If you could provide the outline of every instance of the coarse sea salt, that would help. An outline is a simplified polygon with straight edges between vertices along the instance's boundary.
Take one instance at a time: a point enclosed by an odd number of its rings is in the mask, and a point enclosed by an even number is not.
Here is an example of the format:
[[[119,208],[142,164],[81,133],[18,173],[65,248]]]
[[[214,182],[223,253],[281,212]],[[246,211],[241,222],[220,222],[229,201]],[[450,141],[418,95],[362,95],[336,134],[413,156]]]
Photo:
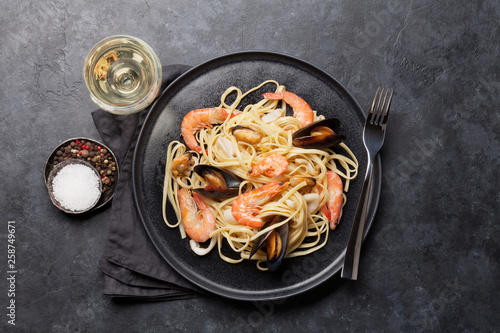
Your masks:
[[[93,207],[99,199],[101,194],[100,187],[100,181],[99,177],[92,168],[81,164],[70,164],[63,167],[55,176],[52,182],[52,186],[54,198],[60,203],[63,208],[74,212],[85,211]]]

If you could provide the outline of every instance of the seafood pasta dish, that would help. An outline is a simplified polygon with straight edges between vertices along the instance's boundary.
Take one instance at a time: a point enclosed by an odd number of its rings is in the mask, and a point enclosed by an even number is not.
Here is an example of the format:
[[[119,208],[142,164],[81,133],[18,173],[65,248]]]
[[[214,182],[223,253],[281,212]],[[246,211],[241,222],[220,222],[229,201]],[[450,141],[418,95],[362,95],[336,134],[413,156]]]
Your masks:
[[[238,87],[230,87],[222,94],[220,106],[193,110],[186,114],[182,122],[181,131],[183,141],[173,141],[168,146],[163,193],[163,219],[169,227],[179,229],[181,237],[189,237],[191,250],[198,255],[205,255],[217,247],[220,258],[229,263],[238,263],[244,260],[256,260],[257,269],[275,271],[284,259],[309,254],[323,247],[340,221],[350,182],[358,174],[358,161],[346,144],[344,136],[335,132],[341,123],[335,118],[326,119],[299,96],[300,92],[291,92],[277,82],[268,80],[244,93]],[[242,98],[265,86],[275,87],[274,91],[264,93],[258,103],[242,106]],[[168,221],[166,217],[167,199],[177,217],[177,221]],[[287,105],[293,110],[293,116],[286,116]]]

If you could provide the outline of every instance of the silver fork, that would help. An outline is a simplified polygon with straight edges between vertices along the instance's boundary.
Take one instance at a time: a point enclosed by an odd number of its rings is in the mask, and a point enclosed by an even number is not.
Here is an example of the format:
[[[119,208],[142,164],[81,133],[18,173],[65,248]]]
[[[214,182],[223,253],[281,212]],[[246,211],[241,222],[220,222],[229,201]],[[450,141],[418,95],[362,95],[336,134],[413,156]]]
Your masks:
[[[393,90],[386,89],[379,87],[375,95],[368,115],[365,124],[363,135],[363,140],[368,156],[368,164],[364,181],[349,239],[341,275],[343,279],[357,280],[360,251],[364,232],[364,227],[366,219],[367,207],[369,199],[369,189],[372,178],[373,162],[384,142],[386,127],[390,105],[392,100]]]

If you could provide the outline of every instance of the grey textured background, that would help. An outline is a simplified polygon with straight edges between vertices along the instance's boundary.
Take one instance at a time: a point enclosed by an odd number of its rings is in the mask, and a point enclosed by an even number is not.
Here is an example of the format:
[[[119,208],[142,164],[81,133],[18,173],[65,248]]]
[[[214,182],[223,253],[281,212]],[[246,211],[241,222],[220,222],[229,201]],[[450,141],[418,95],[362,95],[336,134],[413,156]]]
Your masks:
[[[291,1],[134,1],[1,1],[0,5],[1,48],[0,133],[1,214],[0,237],[0,331],[55,332],[258,331],[497,331],[499,307],[499,178],[500,88],[499,33],[500,1],[481,1]],[[51,205],[42,179],[43,163],[55,145],[76,135],[100,139],[89,113],[95,109],[83,85],[82,64],[89,49],[99,40],[113,34],[130,34],[146,40],[157,52],[163,64],[181,63],[195,65],[217,56],[236,51],[257,49],[281,52],[309,61],[339,79],[366,109],[379,83],[396,88],[385,146],[382,151],[383,189],[377,217],[363,248],[360,278],[357,282],[342,281],[338,276],[308,293],[277,303],[254,303],[236,302],[217,297],[172,302],[146,303],[115,302],[102,294],[102,276],[96,265],[105,245],[110,209],[85,219],[65,215]],[[7,324],[7,220],[16,220],[16,262],[18,270],[16,285],[16,327]]]

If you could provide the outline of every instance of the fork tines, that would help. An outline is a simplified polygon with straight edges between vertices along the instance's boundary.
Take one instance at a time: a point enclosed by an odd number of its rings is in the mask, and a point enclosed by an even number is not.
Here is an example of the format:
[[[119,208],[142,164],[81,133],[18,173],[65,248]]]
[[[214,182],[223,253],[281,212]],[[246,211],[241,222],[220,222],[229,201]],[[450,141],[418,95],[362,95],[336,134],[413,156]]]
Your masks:
[[[369,113],[369,122],[375,125],[385,125],[387,120],[390,106],[392,99],[393,93],[393,89],[386,88],[382,88],[378,87],[377,91],[374,97]],[[390,95],[388,94],[390,90]]]

